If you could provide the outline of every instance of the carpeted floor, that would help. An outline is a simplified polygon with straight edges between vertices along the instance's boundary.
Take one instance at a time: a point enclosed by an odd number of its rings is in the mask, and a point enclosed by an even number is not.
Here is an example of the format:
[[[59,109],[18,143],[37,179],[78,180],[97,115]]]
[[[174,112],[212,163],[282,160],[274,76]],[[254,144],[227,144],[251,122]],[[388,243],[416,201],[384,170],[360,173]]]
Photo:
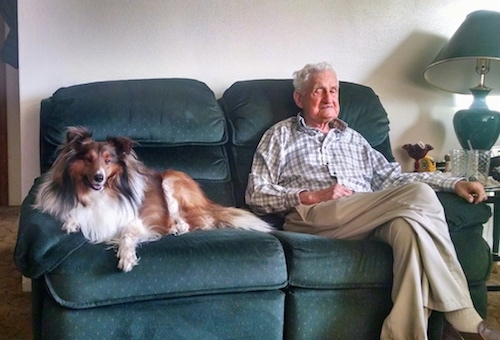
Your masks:
[[[500,328],[500,291],[493,291],[488,293],[488,315],[487,319],[490,324],[496,326],[494,327]],[[488,282],[488,285],[493,285],[500,286],[500,262],[495,262],[490,279]]]
[[[31,297],[30,293],[23,292],[21,282],[22,278],[13,261],[13,255],[18,226],[18,218],[19,208],[15,207],[0,207],[0,290],[1,294],[0,303],[0,339],[32,339],[31,322]]]
[[[22,292],[21,281],[21,275],[17,269],[13,261],[13,254],[17,232],[19,207],[0,207],[0,290],[1,294],[0,303],[0,340],[7,339],[32,339],[31,324],[31,308],[30,293]],[[500,328],[500,292],[488,292],[488,322],[493,325]],[[498,263],[494,268],[489,284],[495,284],[500,285],[500,266]]]

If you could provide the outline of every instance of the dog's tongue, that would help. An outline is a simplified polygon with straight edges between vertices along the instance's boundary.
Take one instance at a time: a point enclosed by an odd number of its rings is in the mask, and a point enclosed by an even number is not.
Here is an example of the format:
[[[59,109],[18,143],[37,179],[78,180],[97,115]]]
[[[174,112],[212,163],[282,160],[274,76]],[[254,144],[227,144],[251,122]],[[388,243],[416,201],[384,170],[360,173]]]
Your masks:
[[[100,184],[92,184],[92,188],[97,191],[103,190],[101,189],[104,187]]]

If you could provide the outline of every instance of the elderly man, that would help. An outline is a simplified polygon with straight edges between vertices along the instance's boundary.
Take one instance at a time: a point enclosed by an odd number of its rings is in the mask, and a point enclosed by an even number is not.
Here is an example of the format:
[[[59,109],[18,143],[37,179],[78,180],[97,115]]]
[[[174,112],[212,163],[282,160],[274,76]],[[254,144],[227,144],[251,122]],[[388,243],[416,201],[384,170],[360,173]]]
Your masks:
[[[256,214],[280,213],[286,216],[284,230],[307,233],[348,240],[371,238],[381,240],[391,245],[394,256],[394,279],[392,291],[393,307],[382,326],[381,339],[426,339],[427,321],[432,310],[444,312],[448,325],[447,335],[467,335],[485,339],[500,339],[500,331],[489,328],[473,307],[465,276],[458,261],[445,220],[443,209],[433,189],[454,192],[472,204],[486,200],[484,189],[480,183],[426,173],[402,173],[399,164],[389,162],[359,134],[338,118],[340,107],[338,98],[339,86],[337,75],[329,64],[321,63],[307,66],[294,73],[294,99],[301,112],[272,126],[263,136],[255,153],[246,193],[246,202]]]

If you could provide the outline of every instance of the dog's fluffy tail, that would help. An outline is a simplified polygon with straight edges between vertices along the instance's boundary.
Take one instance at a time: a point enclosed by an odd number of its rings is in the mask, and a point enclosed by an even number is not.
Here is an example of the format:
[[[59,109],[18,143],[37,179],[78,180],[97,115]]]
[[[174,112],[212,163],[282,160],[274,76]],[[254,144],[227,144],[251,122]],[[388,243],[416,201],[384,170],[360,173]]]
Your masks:
[[[250,230],[262,232],[270,232],[274,230],[274,228],[266,222],[247,210],[242,209],[233,207],[224,207],[226,218],[224,218],[228,220],[222,221],[228,225],[233,228],[246,230]]]

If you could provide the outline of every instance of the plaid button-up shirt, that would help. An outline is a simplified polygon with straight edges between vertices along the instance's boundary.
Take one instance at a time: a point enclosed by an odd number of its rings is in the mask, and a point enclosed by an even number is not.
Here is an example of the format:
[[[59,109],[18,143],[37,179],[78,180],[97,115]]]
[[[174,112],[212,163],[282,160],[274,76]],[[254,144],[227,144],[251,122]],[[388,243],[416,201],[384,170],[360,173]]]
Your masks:
[[[306,125],[302,116],[299,114],[274,124],[263,136],[256,150],[246,192],[246,202],[254,212],[262,214],[271,213],[287,213],[294,207],[300,204],[299,193],[306,190],[319,190],[327,188],[335,183],[339,183],[356,192],[371,192],[416,181],[425,182],[436,190],[453,191],[456,182],[461,179],[442,176],[437,173],[402,173],[400,165],[395,162],[388,162],[382,154],[371,147],[366,139],[338,118],[330,123],[331,130],[327,134]]]

